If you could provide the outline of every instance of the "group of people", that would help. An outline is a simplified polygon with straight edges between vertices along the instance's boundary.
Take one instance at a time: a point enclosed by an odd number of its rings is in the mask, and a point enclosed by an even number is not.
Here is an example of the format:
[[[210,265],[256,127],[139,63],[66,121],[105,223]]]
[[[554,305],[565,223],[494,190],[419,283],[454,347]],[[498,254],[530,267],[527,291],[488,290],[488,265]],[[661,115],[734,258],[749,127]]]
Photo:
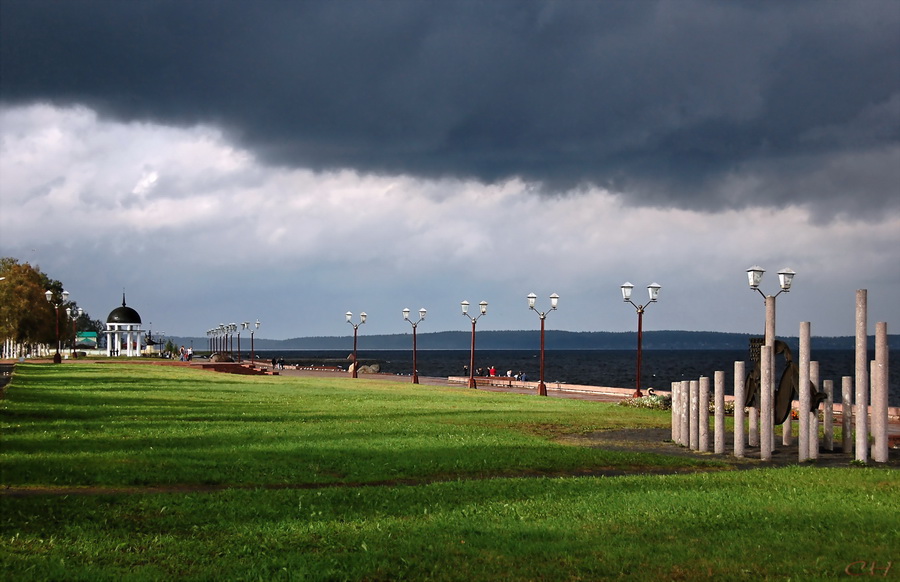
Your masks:
[[[179,357],[180,361],[188,361],[186,362],[192,361],[193,353],[193,347],[186,347],[182,345],[179,351],[180,356]]]
[[[497,377],[497,369],[493,366],[486,369],[481,367],[475,368],[475,376],[482,377]],[[526,375],[521,371],[514,374],[512,369],[506,372],[506,378],[513,378],[516,380],[527,381]],[[464,375],[469,376],[469,369],[468,365],[464,365]]]
[[[285,361],[283,357],[273,357],[271,361],[272,367],[273,369],[277,369],[284,370]]]

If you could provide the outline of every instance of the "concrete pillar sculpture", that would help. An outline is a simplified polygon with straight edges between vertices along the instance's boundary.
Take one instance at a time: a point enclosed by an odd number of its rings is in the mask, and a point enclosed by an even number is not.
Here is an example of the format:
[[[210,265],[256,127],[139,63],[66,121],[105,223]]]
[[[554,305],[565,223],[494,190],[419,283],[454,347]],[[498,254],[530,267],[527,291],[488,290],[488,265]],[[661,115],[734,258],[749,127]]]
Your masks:
[[[889,353],[887,340],[888,336],[886,322],[876,322],[875,351],[876,356],[873,377],[872,405],[873,411],[873,424],[875,428],[874,441],[872,456],[875,462],[886,463],[889,458],[888,433],[888,365]]]
[[[833,380],[823,380],[823,389],[827,397],[824,404],[823,419],[823,433],[824,441],[823,446],[828,451],[834,451],[834,415],[833,410],[834,406],[834,391]]]
[[[761,349],[761,370],[760,393],[760,428],[759,432],[760,454],[760,459],[766,461],[771,460],[774,444],[774,408],[772,386],[772,369],[773,347],[765,344]]]
[[[710,416],[709,412],[710,390],[710,386],[709,377],[703,376],[699,380],[699,419],[698,423],[699,429],[699,435],[698,450],[701,452],[709,452],[709,422]]]
[[[852,392],[853,390],[852,377],[848,376],[842,376],[842,452],[847,455],[853,450],[852,427],[853,410],[852,401]]]
[[[740,458],[745,457],[745,432],[744,428],[746,396],[745,387],[745,361],[735,361],[734,366],[734,395],[735,399],[734,422],[734,456]]]
[[[681,402],[681,437],[684,447],[690,447],[690,406],[691,398],[689,381],[684,380],[679,382],[680,386]]]
[[[869,433],[868,424],[868,368],[867,345],[867,290],[862,289],[856,291],[856,303],[855,388],[855,408],[856,434],[855,459],[867,463],[869,456],[868,437]]]
[[[818,458],[819,448],[818,413],[818,407],[816,409],[806,413],[808,418],[808,458],[814,460]],[[818,393],[820,387],[819,372],[819,362],[815,361],[810,361],[809,370],[810,383],[815,387]],[[807,400],[811,402],[811,399],[808,395]],[[808,404],[807,410],[810,408]]]
[[[671,384],[671,439],[673,443],[680,444],[680,427],[681,425],[679,415],[680,383],[672,381]]]
[[[699,420],[700,416],[699,409],[699,381],[695,380],[690,380],[690,419],[689,421],[690,435],[689,445],[691,450],[698,450],[699,442]]]
[[[811,333],[810,322],[801,322],[799,333],[799,358],[798,369],[799,373],[798,388],[799,395],[798,428],[798,462],[805,462],[809,457],[809,418],[810,396],[809,390],[810,376],[810,351]]]
[[[714,372],[714,408],[715,412],[714,425],[714,452],[722,455],[725,451],[725,378],[723,370]]]

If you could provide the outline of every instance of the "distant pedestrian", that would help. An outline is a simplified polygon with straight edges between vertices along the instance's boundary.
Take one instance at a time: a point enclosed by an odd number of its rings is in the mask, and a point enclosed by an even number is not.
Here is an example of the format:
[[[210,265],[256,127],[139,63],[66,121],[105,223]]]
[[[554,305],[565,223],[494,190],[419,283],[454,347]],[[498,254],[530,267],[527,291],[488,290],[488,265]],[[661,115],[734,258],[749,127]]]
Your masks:
[[[278,365],[279,369],[283,370],[284,368],[285,361],[283,357],[280,357],[278,360]]]
[[[272,368],[273,370],[277,369],[277,364],[278,362],[277,357],[273,357],[271,361]]]

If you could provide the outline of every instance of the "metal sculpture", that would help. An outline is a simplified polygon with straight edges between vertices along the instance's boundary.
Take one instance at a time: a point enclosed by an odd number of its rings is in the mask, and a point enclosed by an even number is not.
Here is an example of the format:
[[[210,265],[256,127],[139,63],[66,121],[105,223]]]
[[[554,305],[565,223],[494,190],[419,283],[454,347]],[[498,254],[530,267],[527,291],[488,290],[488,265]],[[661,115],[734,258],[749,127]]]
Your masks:
[[[792,401],[799,398],[799,367],[794,361],[789,347],[784,341],[774,340],[774,356],[783,355],[785,362],[785,367],[774,395],[774,424],[779,425],[784,423],[791,411]],[[754,366],[747,376],[746,385],[746,407],[760,407],[760,388],[761,368],[760,348],[764,343],[763,338],[750,338],[750,353]],[[815,411],[823,401],[827,399],[826,393],[818,391],[814,383],[809,382],[810,400],[810,412]]]

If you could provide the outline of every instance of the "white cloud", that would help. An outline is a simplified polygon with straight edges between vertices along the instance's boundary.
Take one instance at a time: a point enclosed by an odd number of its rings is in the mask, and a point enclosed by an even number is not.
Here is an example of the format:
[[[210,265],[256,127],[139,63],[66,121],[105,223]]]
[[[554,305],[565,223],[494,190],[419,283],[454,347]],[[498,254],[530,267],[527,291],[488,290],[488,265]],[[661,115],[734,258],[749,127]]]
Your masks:
[[[457,307],[460,299],[491,302],[486,329],[530,328],[535,324],[524,305],[527,292],[562,295],[552,326],[569,330],[633,330],[635,315],[619,305],[618,286],[627,279],[640,288],[655,280],[663,285],[663,294],[647,321],[649,328],[749,331],[757,328],[757,301],[747,293],[743,270],[757,262],[774,271],[788,264],[800,273],[788,306],[814,320],[825,317],[819,333],[852,335],[852,289],[870,286],[870,302],[887,315],[897,315],[886,295],[899,283],[900,215],[887,215],[876,221],[814,222],[808,208],[792,206],[777,210],[762,207],[707,213],[685,210],[624,206],[619,195],[598,188],[579,195],[539,196],[518,179],[492,185],[454,180],[425,181],[404,176],[360,175],[350,170],[325,173],[260,165],[250,153],[236,148],[214,127],[180,128],[102,120],[88,109],[38,106],[0,108],[0,254],[39,264],[50,276],[62,280],[95,319],[113,309],[122,286],[129,288],[130,303],[169,334],[198,335],[222,320],[262,318],[266,337],[343,334],[342,312],[366,310],[370,315],[367,333],[402,333],[401,308],[429,308],[429,331],[463,328]]]

